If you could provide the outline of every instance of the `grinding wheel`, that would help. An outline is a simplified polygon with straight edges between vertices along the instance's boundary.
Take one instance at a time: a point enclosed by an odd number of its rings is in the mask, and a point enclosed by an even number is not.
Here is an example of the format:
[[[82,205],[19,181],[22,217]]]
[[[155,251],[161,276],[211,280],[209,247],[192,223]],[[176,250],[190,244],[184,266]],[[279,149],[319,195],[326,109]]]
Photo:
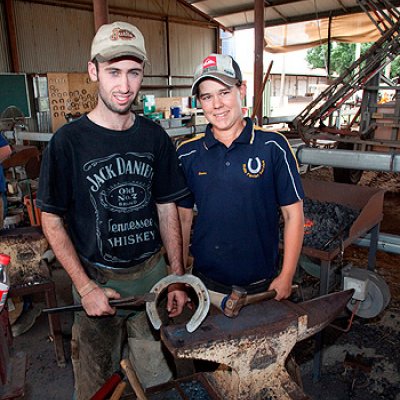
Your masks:
[[[362,318],[373,318],[377,316],[386,308],[390,301],[390,291],[388,286],[382,277],[371,271],[366,269],[356,268],[351,268],[351,271],[356,271],[358,280],[361,276],[364,280],[368,280],[367,293],[365,300],[361,301],[355,314]],[[348,309],[353,312],[357,304],[355,300],[351,300],[347,305]]]

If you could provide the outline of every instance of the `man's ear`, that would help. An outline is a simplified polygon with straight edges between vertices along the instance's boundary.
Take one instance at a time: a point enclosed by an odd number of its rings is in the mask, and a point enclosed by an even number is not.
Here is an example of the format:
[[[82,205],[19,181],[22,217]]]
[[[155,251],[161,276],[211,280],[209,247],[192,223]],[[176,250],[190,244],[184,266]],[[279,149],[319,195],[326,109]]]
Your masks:
[[[88,73],[91,80],[91,81],[95,82],[98,80],[97,69],[96,65],[91,61],[89,61],[88,64]]]
[[[243,81],[241,84],[240,89],[239,87],[241,99],[243,100],[245,98],[247,90],[247,81]]]

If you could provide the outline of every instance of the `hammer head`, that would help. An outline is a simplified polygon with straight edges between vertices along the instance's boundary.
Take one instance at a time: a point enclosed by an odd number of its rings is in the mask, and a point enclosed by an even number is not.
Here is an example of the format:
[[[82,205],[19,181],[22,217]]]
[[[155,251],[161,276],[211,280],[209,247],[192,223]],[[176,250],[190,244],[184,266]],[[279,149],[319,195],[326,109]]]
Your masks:
[[[246,295],[247,297],[247,292],[244,288],[237,286],[233,285],[231,294],[227,298],[225,302],[225,306],[223,307],[223,311],[225,315],[231,318],[236,317],[239,313],[240,309],[245,305]]]

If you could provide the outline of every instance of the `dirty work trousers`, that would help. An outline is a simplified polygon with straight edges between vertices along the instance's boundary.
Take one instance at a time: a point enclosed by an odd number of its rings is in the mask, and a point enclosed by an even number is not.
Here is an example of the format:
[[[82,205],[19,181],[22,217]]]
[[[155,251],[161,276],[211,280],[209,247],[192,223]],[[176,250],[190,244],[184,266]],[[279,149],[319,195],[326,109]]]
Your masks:
[[[71,349],[75,383],[75,394],[77,400],[89,400],[112,374],[120,369],[120,361],[127,348],[129,358],[133,365],[143,386],[147,388],[169,381],[172,377],[172,372],[165,358],[164,350],[157,334],[150,325],[145,311],[118,310],[116,316],[104,317],[89,317],[83,312],[76,313],[72,331]],[[134,274],[134,280],[128,279],[125,275],[122,280],[110,279],[100,286],[113,288],[119,292],[122,297],[143,294],[149,291],[153,285],[166,275],[166,265],[163,257],[159,257],[155,266],[149,269],[145,269],[141,274]],[[74,290],[74,297],[77,301],[79,297]]]

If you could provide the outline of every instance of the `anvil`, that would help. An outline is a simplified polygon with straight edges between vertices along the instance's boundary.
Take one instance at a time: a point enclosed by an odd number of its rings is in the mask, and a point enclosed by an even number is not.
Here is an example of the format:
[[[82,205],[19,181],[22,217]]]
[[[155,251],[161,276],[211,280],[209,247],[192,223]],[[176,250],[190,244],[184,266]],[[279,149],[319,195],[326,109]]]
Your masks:
[[[262,302],[243,308],[237,318],[231,319],[221,314],[208,316],[200,327],[194,333],[189,333],[183,324],[162,327],[161,333],[163,342],[176,358],[198,359],[212,361],[224,366],[208,376],[215,389],[221,394],[221,398],[238,399],[260,399],[299,400],[308,398],[301,388],[292,380],[285,367],[286,358],[297,342],[305,339],[319,332],[339,315],[353,295],[353,290],[349,290],[330,294],[297,304],[287,300],[279,301],[271,300]]]

